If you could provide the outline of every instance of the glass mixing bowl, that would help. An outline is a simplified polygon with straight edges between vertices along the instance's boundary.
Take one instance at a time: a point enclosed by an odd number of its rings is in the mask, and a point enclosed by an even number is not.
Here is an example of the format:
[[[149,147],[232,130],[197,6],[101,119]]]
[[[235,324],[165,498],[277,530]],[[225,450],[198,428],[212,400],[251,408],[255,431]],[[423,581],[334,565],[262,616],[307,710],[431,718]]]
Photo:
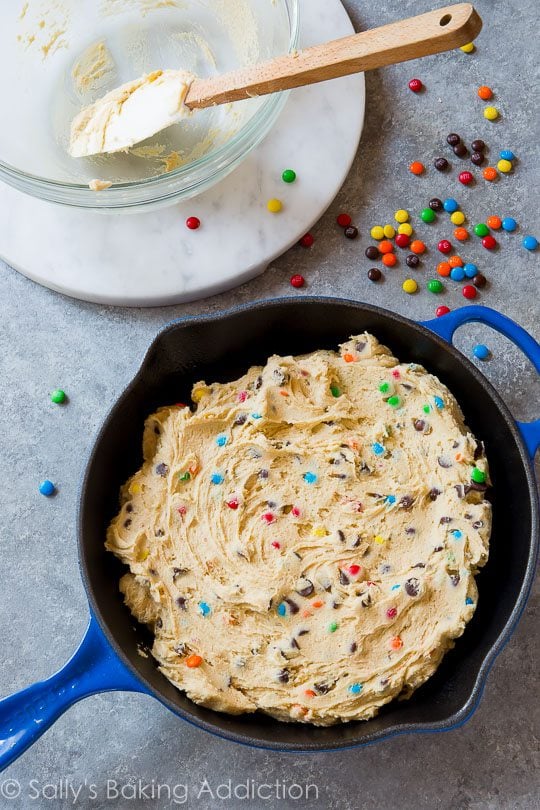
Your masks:
[[[287,94],[276,94],[195,112],[193,116],[123,153],[73,159],[67,152],[71,120],[81,109],[120,84],[157,69],[184,68],[202,77],[229,71],[295,50],[298,39],[298,0],[95,0],[91,4],[73,0],[19,0],[0,12],[0,96],[5,113],[0,135],[0,178],[21,191],[54,203],[103,211],[144,210],[197,195],[229,174],[268,133],[286,102]],[[87,185],[93,178],[114,183],[106,191],[94,192]]]

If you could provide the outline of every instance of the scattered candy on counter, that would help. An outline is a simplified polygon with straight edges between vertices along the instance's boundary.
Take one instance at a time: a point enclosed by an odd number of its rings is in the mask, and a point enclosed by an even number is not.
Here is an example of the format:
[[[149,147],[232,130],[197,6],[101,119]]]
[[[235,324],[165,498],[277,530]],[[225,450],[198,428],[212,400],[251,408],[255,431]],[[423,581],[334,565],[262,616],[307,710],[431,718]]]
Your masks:
[[[490,351],[486,345],[482,344],[477,344],[473,349],[473,356],[480,360],[487,360],[490,356]]]
[[[290,184],[294,182],[297,178],[296,172],[294,170],[290,169],[285,169],[282,174],[282,179],[285,183]]]
[[[358,230],[355,226],[351,225],[350,225],[344,229],[344,234],[346,238],[351,239],[356,239],[358,236]]]
[[[267,207],[268,211],[275,214],[281,212],[283,207],[282,201],[276,198],[271,198],[273,199],[268,200]]]
[[[368,279],[373,282],[377,282],[381,280],[383,276],[381,271],[377,268],[371,268],[368,272]]]
[[[442,305],[436,308],[436,315],[437,317],[441,317],[446,314],[447,314],[451,311],[450,308],[444,305]]]
[[[498,175],[498,174],[495,168],[491,167],[486,167],[483,171],[483,176],[486,181],[491,182],[497,179]]]
[[[67,397],[64,391],[60,389],[56,389],[51,393],[50,398],[52,403],[57,404],[65,404]]]
[[[451,252],[453,248],[452,249],[452,245],[448,240],[444,239],[439,241],[438,246],[437,246],[439,251],[444,254],[447,254]]]
[[[442,293],[444,289],[444,285],[440,280],[436,279],[430,279],[427,284],[427,288],[430,292],[434,294],[438,294]]]
[[[473,229],[476,236],[480,237],[484,237],[488,235],[489,233],[489,229],[487,225],[483,223],[477,223],[479,224],[475,225]]]
[[[465,285],[462,289],[462,293],[464,297],[468,299],[472,299],[476,298],[477,292],[475,286],[469,285]]]
[[[305,282],[305,280],[303,276],[299,274],[296,274],[291,277],[290,282],[292,286],[296,288],[300,288],[304,286]]]
[[[460,50],[465,53],[468,54],[473,53],[476,49],[474,43],[468,43],[460,47]]]
[[[524,248],[529,251],[533,251],[537,249],[539,243],[535,236],[530,235],[526,235],[523,239],[522,243]]]
[[[429,202],[429,207],[432,211],[437,212],[441,212],[444,210],[443,203],[439,198],[432,198]]]
[[[305,248],[309,248],[313,245],[315,240],[312,234],[311,233],[307,233],[300,239],[299,244]]]
[[[492,106],[487,106],[484,110],[483,114],[486,119],[490,121],[495,121],[499,117],[499,113],[498,109]]]
[[[52,497],[56,492],[56,488],[54,484],[49,480],[44,480],[39,486],[39,493],[46,497]]]
[[[405,293],[409,294],[413,294],[417,292],[418,288],[417,282],[413,279],[406,279],[403,283],[402,287]]]
[[[508,232],[512,232],[516,230],[517,224],[516,220],[511,217],[505,217],[502,221],[502,229]]]
[[[424,223],[433,223],[436,219],[436,215],[435,211],[430,208],[424,208],[421,212],[420,217]]]
[[[497,163],[497,168],[499,172],[504,173],[510,173],[513,168],[512,162],[504,159],[500,159]]]
[[[488,217],[486,221],[487,226],[492,230],[499,230],[502,226],[502,220],[497,216],[493,215]]]
[[[196,230],[201,227],[201,222],[199,218],[192,216],[187,218],[186,223],[185,223],[187,228],[191,230]]]
[[[447,170],[448,169],[450,165],[448,161],[443,157],[439,157],[434,160],[434,166],[439,172],[443,172]]]
[[[490,87],[486,86],[480,86],[477,92],[478,96],[483,100],[490,100],[493,96],[493,92]]]
[[[350,215],[346,213],[342,213],[337,216],[336,221],[339,226],[344,229],[351,225],[352,219]]]
[[[410,90],[415,93],[418,93],[422,91],[424,87],[423,83],[419,79],[415,78],[409,81],[408,85]]]
[[[451,214],[459,210],[459,204],[455,199],[451,198],[446,198],[443,203],[443,207],[445,211]]]
[[[472,183],[474,181],[474,177],[472,173],[469,171],[464,171],[459,174],[458,178],[460,182],[464,185],[468,185]]]
[[[482,242],[483,247],[489,250],[494,250],[497,246],[497,242],[495,238],[491,235],[486,235],[488,236],[483,237]]]
[[[414,161],[409,165],[409,169],[411,173],[418,176],[423,174],[425,172],[425,168],[424,164],[419,161]]]
[[[404,209],[400,209],[396,211],[394,215],[394,219],[400,224],[406,223],[409,219],[409,214],[407,210]]]

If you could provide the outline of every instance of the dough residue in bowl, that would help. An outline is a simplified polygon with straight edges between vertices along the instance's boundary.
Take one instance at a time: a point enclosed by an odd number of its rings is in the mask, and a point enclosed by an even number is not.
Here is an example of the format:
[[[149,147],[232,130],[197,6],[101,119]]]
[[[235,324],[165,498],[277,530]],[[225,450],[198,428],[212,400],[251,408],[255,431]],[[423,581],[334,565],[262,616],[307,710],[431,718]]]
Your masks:
[[[458,404],[446,387],[420,365],[400,363],[375,337],[364,333],[343,344],[338,352],[322,351],[299,357],[273,357],[232,383],[193,386],[194,410],[182,405],[163,407],[146,420],[143,443],[144,466],[122,487],[120,510],[108,529],[106,546],[129,567],[119,586],[133,615],[155,633],[152,653],[163,673],[193,700],[213,709],[234,714],[259,710],[279,719],[323,725],[372,717],[386,702],[409,695],[433,674],[472,616],[477,602],[476,572],[487,560],[492,508],[484,496],[490,479],[484,449],[467,428]]]

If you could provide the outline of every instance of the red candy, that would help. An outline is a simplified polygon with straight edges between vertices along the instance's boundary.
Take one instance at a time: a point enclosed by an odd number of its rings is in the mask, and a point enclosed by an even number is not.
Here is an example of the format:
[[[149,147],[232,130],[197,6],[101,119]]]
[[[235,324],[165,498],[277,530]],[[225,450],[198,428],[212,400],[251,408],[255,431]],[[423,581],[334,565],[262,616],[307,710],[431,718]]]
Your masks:
[[[281,544],[277,541],[273,541],[271,544],[272,547],[276,549],[280,549],[281,548]]]
[[[397,615],[397,608],[393,607],[388,609],[387,609],[386,613],[387,617],[391,619],[396,617],[395,616]]]
[[[398,233],[395,238],[395,244],[401,248],[405,248],[409,246],[410,242],[410,237],[405,234],[400,234]]]
[[[423,84],[421,80],[414,78],[416,79],[411,79],[408,84],[409,87],[411,91],[415,93],[419,93],[423,88]]]
[[[291,513],[294,517],[299,517],[300,515],[300,509],[296,506],[292,508]]]
[[[290,282],[292,286],[296,288],[300,288],[304,286],[305,280],[303,276],[299,274],[298,274],[291,276]]]
[[[261,517],[262,521],[269,525],[275,522],[276,518],[275,517],[272,513],[268,512],[269,513],[264,513]]]
[[[337,216],[337,223],[340,227],[344,228],[348,227],[351,223],[352,219],[349,214],[343,213]]]
[[[348,569],[349,573],[353,576],[354,576],[358,575],[362,567],[356,564],[351,564]]]
[[[307,233],[300,239],[299,244],[304,247],[307,248],[311,247],[314,243],[314,238],[312,234],[311,233]]]
[[[201,224],[199,218],[195,217],[191,216],[193,217],[189,217],[186,221],[186,225],[188,229],[195,230],[199,228]]]
[[[473,174],[469,171],[464,171],[459,174],[458,178],[461,183],[465,185],[468,185],[473,182],[474,178]]]
[[[238,499],[234,498],[226,502],[228,507],[233,510],[234,510],[238,509],[239,503]]]
[[[451,243],[447,240],[441,240],[438,244],[438,249],[441,253],[446,254],[450,253],[452,251],[452,247]]]
[[[469,299],[473,299],[477,296],[477,291],[475,287],[471,285],[465,285],[462,289],[462,293],[465,298]]]
[[[446,305],[442,305],[436,308],[436,316],[439,317],[449,313],[450,311],[449,307],[445,306]]]
[[[493,236],[489,235],[488,235],[484,237],[483,236],[482,243],[483,247],[489,250],[493,250],[497,245],[497,241],[496,240]]]

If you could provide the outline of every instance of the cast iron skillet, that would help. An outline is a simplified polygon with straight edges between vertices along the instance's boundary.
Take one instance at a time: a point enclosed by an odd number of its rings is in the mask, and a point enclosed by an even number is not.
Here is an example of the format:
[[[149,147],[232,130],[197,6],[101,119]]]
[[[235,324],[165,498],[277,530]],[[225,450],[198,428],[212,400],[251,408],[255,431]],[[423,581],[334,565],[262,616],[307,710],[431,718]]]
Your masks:
[[[183,719],[224,738],[249,745],[283,751],[310,752],[364,745],[402,732],[451,730],[468,719],[478,704],[491,665],[516,626],[530,589],[538,547],[538,503],[531,461],[540,442],[540,420],[529,424],[516,423],[497,393],[474,366],[450,344],[456,328],[469,321],[485,322],[514,341],[540,370],[540,347],[521,327],[489,308],[470,306],[420,325],[383,309],[345,300],[322,298],[290,298],[260,302],[215,315],[191,317],[166,326],[150,346],[140,370],[107,417],[91,453],[81,488],[78,531],[81,572],[90,602],[91,619],[84,641],[68,664],[56,675],[0,702],[0,769],[4,768],[34,742],[72,703],[99,691],[128,690],[152,695]],[[152,657],[141,657],[137,650],[149,641],[145,629],[137,624],[124,606],[117,587],[122,566],[104,547],[105,529],[117,509],[119,485],[140,466],[142,428],[145,417],[161,405],[188,399],[192,383],[201,379],[223,381],[234,379],[273,353],[297,353],[332,347],[365,329],[373,333],[403,361],[420,362],[447,384],[462,405],[468,425],[486,444],[493,482],[493,529],[489,562],[479,577],[479,606],[465,633],[434,676],[407,701],[390,703],[372,720],[322,728],[282,723],[257,714],[232,718],[197,706],[171,685],[157,669]]]

